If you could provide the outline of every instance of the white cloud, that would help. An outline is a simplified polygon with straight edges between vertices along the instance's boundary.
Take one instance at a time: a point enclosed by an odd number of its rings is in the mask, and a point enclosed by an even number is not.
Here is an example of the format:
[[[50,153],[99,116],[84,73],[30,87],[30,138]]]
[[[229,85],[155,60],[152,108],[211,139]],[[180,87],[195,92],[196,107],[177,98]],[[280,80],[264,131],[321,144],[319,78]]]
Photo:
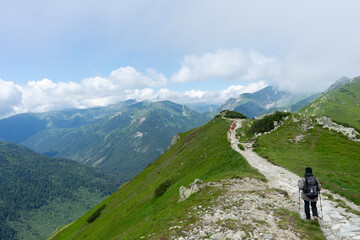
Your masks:
[[[139,72],[133,67],[128,66],[121,68],[117,69],[111,72],[109,78],[96,77],[84,79],[82,82],[83,85],[90,89],[105,90],[114,92],[125,89],[131,89],[149,87],[161,87],[167,85],[167,80],[165,76],[152,69],[148,69],[146,75]]]
[[[1,100],[0,113],[4,114],[30,112],[41,112],[59,110],[70,108],[86,108],[96,106],[104,106],[115,103],[119,101],[131,98],[138,98],[142,99],[152,95],[154,90],[149,88],[165,86],[167,79],[161,74],[152,69],[147,70],[146,74],[142,74],[132,67],[124,67],[111,72],[109,77],[101,77],[97,76],[90,78],[83,79],[82,83],[70,82],[60,82],[56,83],[49,79],[45,79],[38,81],[30,81],[25,85],[16,85],[11,82],[0,81],[0,86],[6,94],[1,95]]]
[[[0,98],[0,118],[8,116],[10,114],[14,113],[14,107],[20,104],[22,94],[21,92],[14,83],[0,79],[0,87],[1,91]]]
[[[169,100],[178,103],[182,104],[195,103],[209,103],[220,104],[233,97],[236,97],[243,93],[250,93],[255,92],[267,86],[264,80],[244,86],[242,85],[232,85],[225,89],[217,91],[190,90],[182,92],[169,90],[170,89],[165,88],[155,91],[152,89],[132,90],[127,92],[127,98],[133,98],[139,100],[150,100],[154,101]]]
[[[267,86],[267,85],[264,81],[260,81],[258,82],[252,83],[246,86],[240,85],[232,85],[226,89],[219,92],[219,101],[225,102],[227,99],[236,97],[243,93],[252,93],[258,91],[263,88]]]
[[[215,103],[219,104],[231,97],[236,97],[242,93],[247,92],[254,92],[266,86],[265,82],[261,81],[249,84],[245,86],[238,84],[232,85],[224,89],[219,89],[219,91],[209,91],[197,89],[185,90],[183,92],[170,90],[164,87],[168,82],[164,75],[159,73],[154,70],[148,70],[146,74],[141,73],[132,67],[125,67],[112,71],[108,77],[101,77],[97,76],[90,78],[83,79],[82,83],[70,82],[55,82],[49,79],[45,79],[38,81],[30,81],[25,85],[16,85],[11,82],[4,81],[0,79],[0,88],[2,91],[0,98],[1,102],[0,107],[0,117],[6,117],[12,114],[31,112],[41,112],[62,110],[68,108],[87,108],[97,106],[106,106],[124,100],[130,99],[159,101],[164,100],[169,100],[180,104],[195,103]]]
[[[188,91],[185,91],[184,95],[189,97],[192,98],[196,98],[201,99],[206,93],[206,91],[198,90],[192,90]]]
[[[179,83],[205,81],[211,79],[217,79],[230,81],[257,80],[262,80],[266,79],[270,80],[275,78],[280,74],[281,65],[279,61],[274,58],[264,56],[254,51],[248,51],[246,52],[237,48],[232,49],[219,49],[213,53],[206,53],[200,56],[196,55],[189,55],[185,56],[181,64],[182,66],[178,72],[171,77],[171,81]]]

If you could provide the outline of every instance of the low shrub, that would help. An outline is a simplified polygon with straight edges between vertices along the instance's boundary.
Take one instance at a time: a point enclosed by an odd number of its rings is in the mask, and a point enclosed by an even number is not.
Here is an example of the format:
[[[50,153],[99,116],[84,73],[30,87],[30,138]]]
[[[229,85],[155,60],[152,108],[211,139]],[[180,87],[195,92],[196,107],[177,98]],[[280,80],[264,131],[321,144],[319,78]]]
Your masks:
[[[246,150],[245,149],[243,145],[242,144],[238,144],[239,149],[242,151]]]
[[[274,123],[275,121],[279,121],[283,118],[287,116],[291,115],[291,113],[277,111],[277,112],[274,113],[270,115],[268,115],[261,119],[257,120],[255,120],[251,126],[248,131],[252,134],[258,133],[262,133],[270,131],[273,129],[274,129]]]
[[[104,205],[97,209],[87,220],[88,223],[92,223],[93,222],[100,216],[102,211],[105,209],[106,205],[105,203]]]
[[[159,197],[163,195],[171,185],[172,181],[171,180],[167,180],[161,184],[156,188],[154,192],[155,196],[155,197]]]
[[[225,110],[221,113],[224,113],[224,117],[227,118],[233,118],[246,119],[247,117],[243,114],[239,112],[227,110]]]

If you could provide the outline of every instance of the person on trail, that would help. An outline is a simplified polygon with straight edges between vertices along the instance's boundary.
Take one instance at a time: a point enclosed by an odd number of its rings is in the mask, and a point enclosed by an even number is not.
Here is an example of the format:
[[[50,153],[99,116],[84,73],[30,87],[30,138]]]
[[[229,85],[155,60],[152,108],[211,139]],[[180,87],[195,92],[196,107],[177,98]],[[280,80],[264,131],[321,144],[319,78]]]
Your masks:
[[[234,124],[231,124],[231,130],[234,130],[235,128]]]
[[[298,183],[299,193],[301,189],[302,190],[301,194],[301,198],[304,200],[304,208],[307,221],[308,220],[310,220],[310,206],[309,206],[311,203],[312,215],[314,219],[314,220],[318,221],[318,215],[317,206],[316,206],[319,194],[320,194],[321,186],[317,179],[313,176],[312,169],[308,166],[305,170],[305,176],[298,181]]]

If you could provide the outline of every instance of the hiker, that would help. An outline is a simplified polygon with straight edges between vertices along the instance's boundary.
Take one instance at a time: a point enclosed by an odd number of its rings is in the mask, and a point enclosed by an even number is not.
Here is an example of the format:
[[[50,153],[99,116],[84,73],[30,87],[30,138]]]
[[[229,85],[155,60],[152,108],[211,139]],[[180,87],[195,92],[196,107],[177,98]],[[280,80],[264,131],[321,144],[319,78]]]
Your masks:
[[[234,124],[231,124],[231,130],[234,130],[235,128]]]
[[[311,204],[312,214],[314,220],[318,221],[318,213],[316,203],[317,205],[318,195],[320,194],[321,186],[317,179],[313,176],[311,167],[307,167],[305,170],[305,176],[298,181],[298,183],[299,193],[301,189],[302,190],[301,197],[304,201],[304,208],[307,221],[308,220],[310,220],[310,208],[309,204]]]

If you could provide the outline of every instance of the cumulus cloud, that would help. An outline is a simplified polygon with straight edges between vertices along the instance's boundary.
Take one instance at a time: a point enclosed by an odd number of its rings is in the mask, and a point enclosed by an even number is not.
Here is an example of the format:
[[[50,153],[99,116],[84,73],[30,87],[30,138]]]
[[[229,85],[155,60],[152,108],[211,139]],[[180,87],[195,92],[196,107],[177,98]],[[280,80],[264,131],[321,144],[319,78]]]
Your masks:
[[[219,91],[208,91],[195,89],[183,91],[174,91],[164,87],[160,88],[154,88],[157,86],[162,86],[166,83],[166,79],[160,73],[152,72],[153,75],[144,75],[131,68],[122,68],[112,72],[108,78],[96,77],[84,79],[81,83],[69,82],[62,82],[56,83],[49,79],[45,79],[38,81],[30,81],[25,85],[16,85],[11,82],[4,81],[0,79],[0,88],[2,92],[0,99],[0,118],[7,117],[10,115],[18,113],[56,111],[68,108],[87,108],[97,106],[106,106],[124,100],[130,99],[158,101],[167,100],[182,104],[195,103],[211,103],[220,104],[232,97],[236,97],[242,93],[247,92],[255,92],[266,86],[265,82],[261,81],[245,85],[232,85],[224,89],[219,89]],[[131,84],[125,80],[133,80]]]
[[[84,79],[82,82],[84,86],[91,89],[92,88],[96,89],[101,90],[117,91],[123,89],[129,89],[149,87],[161,87],[167,85],[167,80],[165,76],[152,69],[148,69],[146,75],[139,72],[133,67],[128,66],[121,68],[117,69],[111,72],[109,78],[96,77]]]
[[[10,114],[14,113],[14,107],[16,107],[21,101],[22,94],[21,92],[14,83],[0,79],[0,87],[1,91],[0,98],[0,117],[5,117],[9,115]]]
[[[265,56],[254,51],[244,51],[235,47],[234,49],[219,49],[213,53],[206,53],[202,55],[189,55],[185,56],[181,64],[180,70],[171,77],[171,81],[179,83],[205,81],[211,79],[218,79],[230,81],[256,80],[267,79],[271,80],[275,78],[279,75],[281,68],[281,63],[274,58]]]
[[[30,81],[25,85],[16,85],[11,82],[7,82],[0,79],[0,87],[2,90],[0,109],[0,116],[8,116],[9,114],[29,112],[41,112],[59,110],[70,108],[86,108],[96,106],[105,106],[123,100],[137,97],[142,99],[153,94],[153,88],[165,86],[167,82],[165,76],[152,69],[147,70],[145,74],[138,72],[134,67],[124,67],[112,71],[108,77],[101,77],[97,76],[84,79],[80,83],[72,82],[60,82],[56,83],[49,79],[45,79],[37,81]]]
[[[224,102],[230,98],[237,97],[243,93],[250,93],[255,92],[267,86],[267,85],[264,81],[260,81],[245,85],[232,85],[224,89],[217,91],[190,90],[182,92],[177,91],[173,91],[166,88],[159,89],[158,91],[151,89],[147,89],[128,91],[127,94],[127,98],[131,98],[139,100],[150,100],[154,101],[169,100],[178,103],[182,104],[197,103],[207,103],[220,104]]]

